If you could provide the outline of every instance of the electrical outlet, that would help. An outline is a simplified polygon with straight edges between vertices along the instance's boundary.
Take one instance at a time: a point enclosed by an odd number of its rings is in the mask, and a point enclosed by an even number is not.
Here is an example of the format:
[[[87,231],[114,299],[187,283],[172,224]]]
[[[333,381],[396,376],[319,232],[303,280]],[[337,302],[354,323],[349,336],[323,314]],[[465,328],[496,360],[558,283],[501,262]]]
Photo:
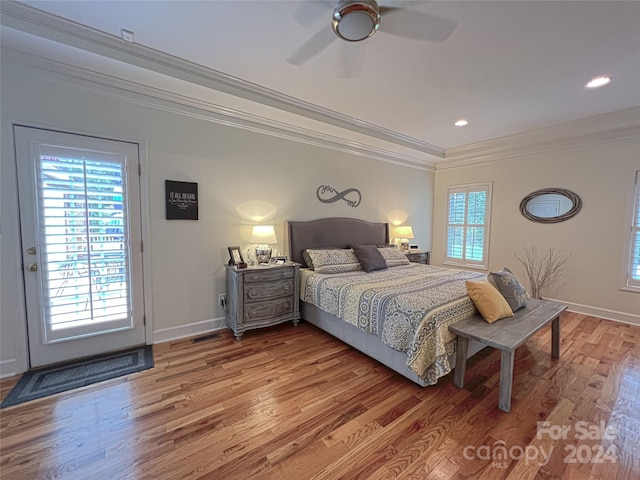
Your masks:
[[[218,305],[223,306],[223,308],[226,304],[226,294],[219,294],[218,299]]]

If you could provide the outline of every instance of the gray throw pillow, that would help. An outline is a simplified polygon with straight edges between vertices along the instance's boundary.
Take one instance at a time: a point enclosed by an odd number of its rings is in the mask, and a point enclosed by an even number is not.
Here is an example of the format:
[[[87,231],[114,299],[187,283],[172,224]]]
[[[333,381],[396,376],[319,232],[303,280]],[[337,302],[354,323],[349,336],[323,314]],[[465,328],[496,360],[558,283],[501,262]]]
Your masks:
[[[491,275],[495,283],[498,290],[506,300],[513,312],[526,306],[527,295],[526,290],[520,283],[515,276],[507,267],[498,272],[492,272]]]
[[[351,245],[352,248],[364,270],[368,272],[385,269],[388,267],[385,259],[380,252],[376,245]]]

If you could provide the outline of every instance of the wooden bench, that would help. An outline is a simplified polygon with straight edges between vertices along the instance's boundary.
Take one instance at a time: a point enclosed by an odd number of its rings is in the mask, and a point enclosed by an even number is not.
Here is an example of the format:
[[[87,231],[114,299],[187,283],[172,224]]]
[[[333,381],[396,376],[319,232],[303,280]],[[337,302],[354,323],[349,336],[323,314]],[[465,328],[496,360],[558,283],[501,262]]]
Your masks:
[[[522,344],[544,326],[551,322],[552,326],[551,354],[553,358],[559,358],[560,346],[560,314],[566,309],[567,305],[555,302],[530,299],[525,307],[516,311],[513,317],[499,320],[491,324],[487,322],[478,314],[449,326],[449,330],[457,335],[457,351],[454,383],[459,389],[463,387],[466,368],[466,363],[469,339],[471,339],[500,350],[501,354],[499,397],[498,408],[506,412],[510,411],[515,349]]]

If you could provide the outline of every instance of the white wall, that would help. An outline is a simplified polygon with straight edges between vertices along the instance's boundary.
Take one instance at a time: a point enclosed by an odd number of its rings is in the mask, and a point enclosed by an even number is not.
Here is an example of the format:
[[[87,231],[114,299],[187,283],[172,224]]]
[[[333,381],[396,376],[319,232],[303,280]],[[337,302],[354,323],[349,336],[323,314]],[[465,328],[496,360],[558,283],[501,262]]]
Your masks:
[[[0,375],[8,375],[26,363],[20,257],[14,160],[10,126],[14,122],[142,142],[147,148],[148,167],[144,178],[147,185],[150,288],[153,340],[157,341],[203,332],[222,325],[223,314],[216,297],[225,290],[223,264],[228,260],[227,245],[247,246],[251,222],[237,209],[251,201],[266,202],[274,208],[273,222],[282,248],[283,221],[347,215],[373,221],[398,221],[412,225],[416,237],[412,242],[432,252],[432,263],[441,264],[443,256],[447,185],[493,180],[493,211],[491,229],[490,270],[508,266],[522,273],[512,253],[526,245],[551,246],[572,254],[564,279],[544,295],[568,302],[572,309],[605,317],[637,322],[640,315],[640,295],[620,290],[626,238],[625,221],[632,191],[632,171],[640,165],[640,144],[637,140],[544,153],[511,160],[461,167],[431,171],[372,159],[377,155],[354,154],[312,142],[299,142],[271,135],[217,121],[190,108],[99,85],[87,79],[65,78],[44,71],[33,75],[33,68],[8,68],[4,56],[1,81],[2,189],[0,193],[2,216],[0,271]],[[531,223],[519,214],[518,203],[527,194],[542,187],[564,187],[581,195],[584,207],[577,217],[563,223],[547,225]],[[164,209],[164,180],[197,181],[200,195],[200,221],[166,221]],[[342,202],[323,204],[316,199],[316,188],[325,183],[337,189],[358,188],[362,194],[362,204],[355,209]]]
[[[628,245],[629,230],[625,228],[630,220],[634,180],[633,171],[640,167],[640,139],[630,140],[535,155],[511,160],[436,171],[432,263],[441,265],[445,251],[446,193],[447,185],[493,180],[493,204],[491,222],[489,261],[490,270],[495,271],[507,266],[517,273],[522,283],[526,281],[523,269],[514,257],[514,251],[521,251],[523,247],[536,245],[542,254],[550,247],[571,254],[565,273],[554,285],[543,291],[543,296],[561,300],[570,304],[570,309],[609,318],[640,324],[640,293],[621,290],[626,249]],[[519,204],[523,197],[536,190],[545,187],[566,188],[578,194],[583,202],[582,210],[570,220],[554,224],[542,224],[531,222],[519,213]]]
[[[46,82],[46,74],[28,75],[19,70],[2,68],[2,144],[2,281],[0,327],[2,334],[0,359],[3,375],[15,372],[21,356],[20,346],[26,343],[20,329],[25,322],[22,300],[15,172],[10,123],[15,122],[119,139],[145,142],[147,146],[149,219],[152,320],[155,341],[205,331],[221,324],[224,312],[217,304],[217,296],[225,290],[223,265],[228,261],[227,245],[242,245],[244,253],[249,238],[251,222],[239,213],[238,207],[251,201],[266,202],[274,207],[273,223],[282,249],[284,221],[336,216],[356,217],[372,221],[396,220],[399,211],[414,228],[415,242],[426,248],[430,248],[434,172],[371,159],[366,157],[292,141],[219,123],[165,108],[161,109],[131,101],[97,92],[95,85],[79,86],[75,83]],[[165,220],[164,183],[165,179],[197,182],[199,189],[199,221]],[[316,199],[316,188],[326,183],[341,191],[352,187],[360,190],[363,200],[356,209],[342,201],[325,205]]]

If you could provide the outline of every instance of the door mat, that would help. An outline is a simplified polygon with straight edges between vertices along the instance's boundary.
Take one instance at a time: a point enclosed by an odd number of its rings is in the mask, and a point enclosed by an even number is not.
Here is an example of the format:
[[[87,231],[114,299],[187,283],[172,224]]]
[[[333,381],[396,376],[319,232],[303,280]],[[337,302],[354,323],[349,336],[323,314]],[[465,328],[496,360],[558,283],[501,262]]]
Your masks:
[[[30,371],[25,373],[2,402],[0,408],[16,405],[28,401],[44,397],[110,379],[149,369],[154,366],[152,345],[145,346],[67,363]]]

